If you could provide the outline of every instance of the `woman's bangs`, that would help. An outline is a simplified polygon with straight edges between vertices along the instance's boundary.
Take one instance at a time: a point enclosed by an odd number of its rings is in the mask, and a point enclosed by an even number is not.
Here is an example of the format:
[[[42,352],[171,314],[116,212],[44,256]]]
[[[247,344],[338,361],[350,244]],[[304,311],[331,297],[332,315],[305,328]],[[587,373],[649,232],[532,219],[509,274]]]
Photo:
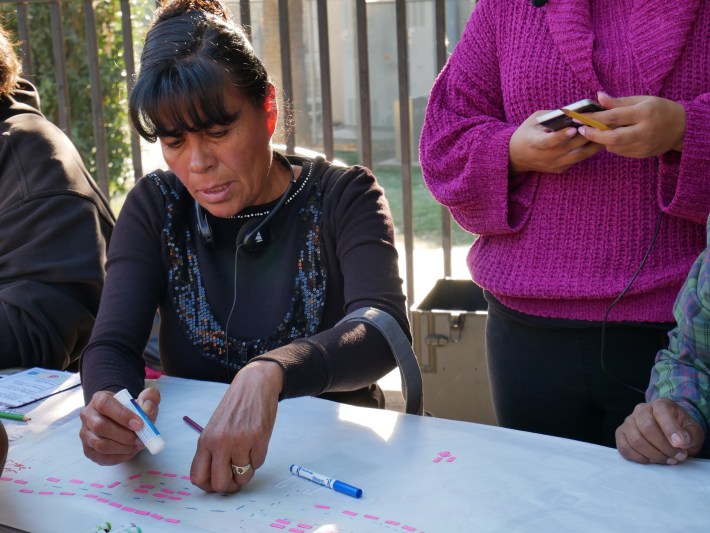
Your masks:
[[[202,64],[194,62],[186,66],[177,65],[157,84],[150,99],[142,109],[143,121],[152,125],[151,129],[156,137],[176,137],[185,132],[196,132],[218,125],[227,125],[236,118],[237,113],[230,113],[226,108],[224,98],[224,88],[228,80],[227,74],[218,72],[216,68],[202,68]]]

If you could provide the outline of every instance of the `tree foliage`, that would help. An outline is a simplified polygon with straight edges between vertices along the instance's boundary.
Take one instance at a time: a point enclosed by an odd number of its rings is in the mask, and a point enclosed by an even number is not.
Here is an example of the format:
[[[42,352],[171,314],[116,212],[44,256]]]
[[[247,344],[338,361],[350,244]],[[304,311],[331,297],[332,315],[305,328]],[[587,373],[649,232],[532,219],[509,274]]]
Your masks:
[[[109,191],[111,195],[125,191],[133,182],[129,121],[127,109],[127,91],[120,4],[119,0],[103,0],[94,3],[99,67],[108,161]],[[86,29],[85,3],[77,0],[62,1],[63,50],[65,59],[70,112],[70,136],[80,153],[88,170],[96,177],[96,143],[94,139],[88,45]],[[56,83],[54,54],[49,5],[42,3],[28,3],[32,70],[29,80],[37,86],[41,99],[42,111],[49,120],[59,125],[59,100]],[[134,1],[130,2],[134,42],[142,42],[144,29],[152,13],[154,4],[151,0]],[[15,4],[0,4],[4,28],[17,35],[17,13]]]

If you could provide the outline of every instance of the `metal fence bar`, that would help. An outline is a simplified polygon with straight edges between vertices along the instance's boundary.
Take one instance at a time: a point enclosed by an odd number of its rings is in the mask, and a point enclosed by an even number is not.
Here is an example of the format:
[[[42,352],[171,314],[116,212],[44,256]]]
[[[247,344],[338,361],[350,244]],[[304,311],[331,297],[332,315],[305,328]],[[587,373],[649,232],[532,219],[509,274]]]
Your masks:
[[[400,127],[402,202],[403,206],[403,221],[407,291],[408,302],[414,302],[414,275],[413,252],[413,202],[412,198],[411,145],[410,96],[408,58],[408,40],[407,7],[406,0],[396,0],[396,32],[399,94],[399,119]]]
[[[331,161],[334,159],[333,117],[332,108],[330,57],[328,22],[327,0],[317,0],[317,10],[318,28],[321,94],[321,115],[323,135],[323,148],[326,158]]]
[[[18,37],[20,41],[22,67],[24,75],[27,77],[31,77],[33,72],[32,65],[32,56],[31,49],[29,25],[28,6],[25,4],[17,4],[17,19]]]
[[[368,42],[366,0],[356,0],[356,24],[358,67],[358,81],[359,85],[361,148],[362,155],[361,158],[363,165],[369,168],[373,168],[372,135],[370,92],[369,73]]]
[[[435,43],[437,72],[442,71],[447,59],[446,32],[446,0],[435,0]],[[441,229],[442,233],[441,237],[443,254],[444,277],[451,277],[452,271],[452,229],[450,213],[446,207],[441,206]]]
[[[66,69],[66,64],[64,50],[64,39],[61,4],[59,0],[55,0],[50,5],[50,22],[53,46],[53,55],[55,67],[54,71],[58,101],[58,116],[59,126],[71,139],[71,119],[69,94]]]
[[[96,152],[96,180],[104,195],[109,196],[109,184],[107,150],[102,98],[101,82],[98,59],[98,50],[95,15],[92,0],[84,0],[85,19],[91,90],[91,104],[93,120],[94,141]]]
[[[279,22],[280,42],[282,73],[283,82],[282,89],[284,96],[284,110],[286,117],[285,125],[286,149],[288,154],[293,154],[295,150],[295,125],[292,120],[293,90],[292,67],[290,45],[290,25],[288,7],[288,0],[279,0]]]
[[[240,0],[240,23],[242,26],[247,36],[250,41],[252,37],[251,26],[251,21],[250,0]]]
[[[120,0],[121,11],[122,15],[122,31],[127,93],[131,93],[135,80],[135,62],[133,48],[133,36],[131,20],[131,12],[129,0]],[[142,158],[141,149],[140,138],[137,132],[134,128],[130,128],[132,161],[135,180],[139,179],[143,174]]]

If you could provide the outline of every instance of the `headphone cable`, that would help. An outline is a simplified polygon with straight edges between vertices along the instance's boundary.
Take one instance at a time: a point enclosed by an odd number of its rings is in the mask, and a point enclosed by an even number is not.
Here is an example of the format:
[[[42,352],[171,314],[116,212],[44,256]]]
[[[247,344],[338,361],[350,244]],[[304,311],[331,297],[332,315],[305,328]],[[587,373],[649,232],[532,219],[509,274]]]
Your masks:
[[[601,367],[604,373],[622,385],[645,396],[645,392],[627,383],[609,371],[606,367],[604,358],[606,329],[606,325],[608,317],[610,313],[620,300],[627,292],[639,274],[650,254],[656,241],[664,216],[663,210],[661,211],[659,217],[651,242],[639,266],[631,279],[626,286],[611,304],[608,308],[602,321],[601,334],[600,359]]]

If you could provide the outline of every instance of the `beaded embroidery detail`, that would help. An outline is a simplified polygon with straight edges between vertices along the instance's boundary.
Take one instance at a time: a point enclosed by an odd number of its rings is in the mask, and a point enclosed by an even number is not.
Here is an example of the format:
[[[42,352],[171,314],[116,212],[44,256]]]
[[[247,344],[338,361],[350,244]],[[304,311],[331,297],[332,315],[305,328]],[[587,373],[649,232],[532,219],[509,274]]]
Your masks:
[[[186,223],[187,215],[179,194],[174,190],[157,174],[152,174],[148,177],[158,188],[163,196],[167,215],[163,232],[163,239],[167,250],[168,286],[177,315],[186,336],[201,356],[226,367],[228,358],[230,370],[238,371],[253,357],[287,344],[296,339],[311,336],[317,332],[322,318],[327,280],[327,272],[322,255],[321,236],[322,196],[317,187],[313,187],[304,205],[299,211],[300,225],[303,229],[303,246],[298,255],[298,265],[290,309],[272,334],[264,338],[248,339],[229,338],[229,359],[225,347],[225,327],[217,321],[208,302],[196,254],[192,233]]]

